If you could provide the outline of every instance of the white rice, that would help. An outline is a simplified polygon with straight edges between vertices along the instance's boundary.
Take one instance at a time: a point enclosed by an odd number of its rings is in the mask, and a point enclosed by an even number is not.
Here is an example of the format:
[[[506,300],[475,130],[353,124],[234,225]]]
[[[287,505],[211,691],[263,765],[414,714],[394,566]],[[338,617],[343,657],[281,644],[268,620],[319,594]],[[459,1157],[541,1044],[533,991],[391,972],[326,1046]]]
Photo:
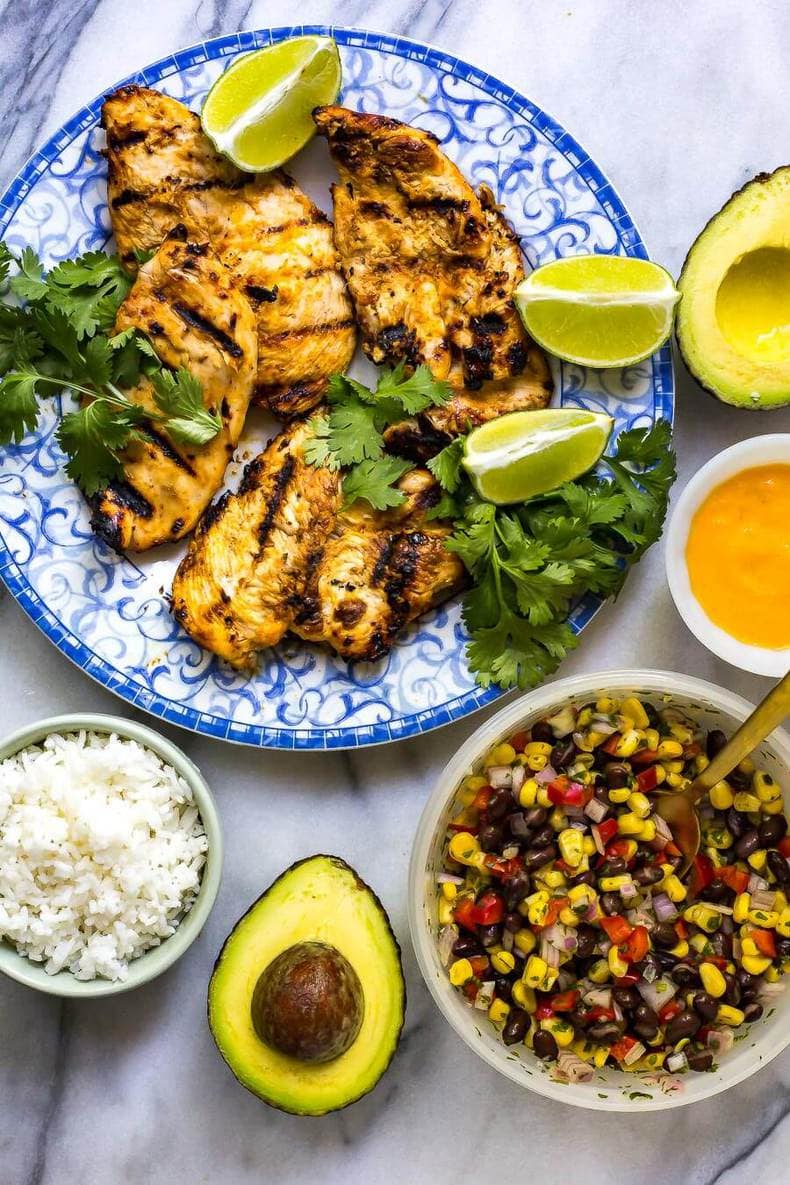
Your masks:
[[[0,935],[53,975],[66,968],[81,980],[127,978],[129,962],[171,935],[196,898],[207,851],[207,839],[189,785],[153,752],[134,741],[117,736],[83,731],[78,734],[50,735],[41,746],[32,746],[0,763]]]

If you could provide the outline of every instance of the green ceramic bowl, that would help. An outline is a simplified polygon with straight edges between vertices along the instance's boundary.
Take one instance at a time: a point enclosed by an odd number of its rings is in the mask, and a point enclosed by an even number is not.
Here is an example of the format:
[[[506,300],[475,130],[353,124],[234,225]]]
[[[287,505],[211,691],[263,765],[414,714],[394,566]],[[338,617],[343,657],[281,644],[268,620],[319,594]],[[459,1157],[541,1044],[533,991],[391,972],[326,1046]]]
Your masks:
[[[0,942],[0,972],[28,986],[53,995],[80,998],[109,996],[130,990],[154,979],[179,959],[197,937],[206,921],[216,898],[221,875],[222,857],[222,839],[217,810],[211,793],[199,770],[180,749],[150,728],[124,718],[94,714],[72,714],[46,719],[20,729],[0,742],[0,761],[31,745],[41,743],[50,733],[71,733],[84,729],[101,733],[114,733],[136,741],[151,750],[176,770],[191,788],[208,838],[208,854],[198,895],[192,907],[179,924],[174,934],[130,963],[128,976],[123,982],[100,979],[81,981],[66,971],[50,976],[41,965],[20,954],[8,943]]]

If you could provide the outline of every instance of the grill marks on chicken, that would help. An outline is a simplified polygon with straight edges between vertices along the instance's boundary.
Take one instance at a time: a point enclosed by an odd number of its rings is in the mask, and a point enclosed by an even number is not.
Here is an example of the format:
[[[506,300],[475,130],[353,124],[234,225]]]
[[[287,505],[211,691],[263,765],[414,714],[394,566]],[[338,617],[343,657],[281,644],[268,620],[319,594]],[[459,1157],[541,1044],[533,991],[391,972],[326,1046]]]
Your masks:
[[[358,503],[342,510],[339,475],[304,463],[302,447],[312,429],[309,422],[285,429],[247,469],[238,494],[227,493],[206,513],[175,576],[172,609],[177,620],[195,641],[239,668],[252,668],[258,650],[274,645],[289,631],[309,641],[326,643],[344,658],[375,660],[388,652],[400,628],[456,592],[464,581],[463,565],[442,546],[451,525],[424,519],[429,508],[437,503],[440,491],[427,471],[413,471],[401,481],[407,500],[396,510],[375,514]]]
[[[284,419],[307,411],[321,400],[329,375],[346,370],[354,350],[356,331],[351,304],[339,264],[330,222],[288,175],[280,171],[258,176],[243,174],[216,151],[202,131],[198,117],[178,101],[145,87],[131,86],[119,89],[105,100],[101,119],[107,135],[108,181],[111,220],[121,258],[132,271],[137,267],[137,253],[156,249],[174,225],[185,224],[196,239],[207,242],[239,279],[241,289],[254,308],[258,337],[258,366],[254,398]]]
[[[425,452],[432,431],[446,437],[507,411],[546,406],[551,394],[550,372],[543,353],[526,335],[512,300],[512,292],[524,275],[518,240],[487,186],[475,192],[430,134],[385,117],[358,113],[335,106],[317,109],[315,118],[319,131],[326,136],[342,181],[333,187],[336,240],[362,332],[362,346],[373,361],[393,365],[402,360],[412,367],[425,362],[436,377],[449,380],[457,393],[449,405],[408,426],[412,435],[419,434]]]
[[[237,290],[232,275],[203,243],[182,240],[176,231],[141,270],[116,319],[116,332],[135,327],[149,336],[162,362],[170,368],[186,367],[202,383],[205,406],[221,415],[222,429],[208,444],[198,447],[178,444],[160,427],[149,421],[141,431],[142,440],[131,442],[123,454],[124,480],[113,484],[92,499],[92,527],[115,549],[138,552],[188,535],[222,483],[226,467],[242,432],[256,373],[256,335],[254,318],[248,302]],[[129,394],[130,400],[156,412],[151,383],[145,378]]]

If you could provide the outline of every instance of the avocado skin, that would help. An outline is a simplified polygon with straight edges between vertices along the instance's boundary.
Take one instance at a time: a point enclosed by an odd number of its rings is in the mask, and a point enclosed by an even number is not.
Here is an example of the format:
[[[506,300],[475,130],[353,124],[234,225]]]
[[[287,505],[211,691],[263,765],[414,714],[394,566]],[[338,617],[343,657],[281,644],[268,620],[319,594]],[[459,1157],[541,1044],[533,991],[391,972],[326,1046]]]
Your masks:
[[[723,405],[753,412],[772,411],[788,406],[782,403],[766,404],[751,401],[741,402],[728,399],[710,385],[706,376],[692,362],[684,349],[681,335],[678,331],[680,308],[676,317],[674,338],[681,358],[687,370],[697,384],[707,395]],[[747,181],[730,195],[725,203],[709,218],[696,237],[688,250],[678,278],[677,286],[682,292],[684,278],[696,247],[703,236],[730,204],[734,200],[754,186],[769,183],[778,175],[790,169],[790,164],[779,165],[771,172],[760,171]]]
[[[209,1028],[218,1050],[237,1082],[262,1102],[286,1113],[306,1118],[319,1118],[323,1115],[346,1109],[372,1091],[389,1068],[399,1046],[403,1031],[408,1000],[403,972],[401,947],[392,928],[389,916],[380,899],[374,891],[345,860],[339,857],[324,853],[316,853],[292,863],[257,897],[232,926],[215,960],[208,988],[206,1011]],[[239,1078],[214,1035],[210,1017],[211,991],[215,976],[220,967],[227,948],[241,922],[264,900],[281,881],[305,864],[318,859],[325,860],[344,872],[350,873],[375,904],[382,919],[396,956],[402,984],[402,1006],[399,1021],[393,1035],[391,1052],[378,1077],[365,1089],[337,1106],[328,1107],[322,1112],[306,1111],[286,1106],[274,1099],[266,1097],[250,1087]]]

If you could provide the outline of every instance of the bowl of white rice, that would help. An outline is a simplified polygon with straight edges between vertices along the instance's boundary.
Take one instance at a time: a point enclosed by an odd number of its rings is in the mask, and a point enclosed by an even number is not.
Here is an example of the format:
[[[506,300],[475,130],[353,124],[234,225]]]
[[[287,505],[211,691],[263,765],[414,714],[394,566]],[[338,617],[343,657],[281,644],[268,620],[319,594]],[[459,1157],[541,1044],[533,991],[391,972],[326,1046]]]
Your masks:
[[[67,715],[26,726],[0,742],[0,971],[29,986],[58,996],[91,997],[115,994],[145,984],[173,964],[198,936],[215,901],[221,874],[222,842],[217,813],[210,790],[196,766],[177,747],[148,727],[115,716]]]

